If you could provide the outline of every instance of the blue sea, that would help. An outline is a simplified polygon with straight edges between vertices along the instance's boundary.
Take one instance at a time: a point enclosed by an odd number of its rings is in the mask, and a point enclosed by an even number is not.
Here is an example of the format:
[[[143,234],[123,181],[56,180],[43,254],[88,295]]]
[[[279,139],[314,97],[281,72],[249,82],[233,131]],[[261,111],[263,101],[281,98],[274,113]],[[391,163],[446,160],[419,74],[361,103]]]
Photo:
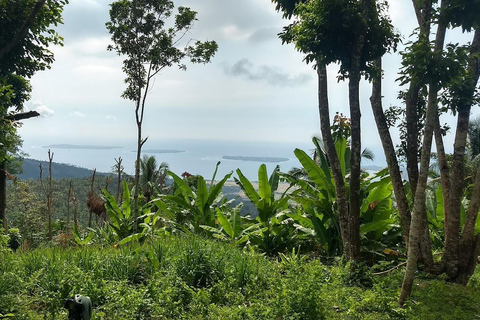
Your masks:
[[[142,150],[175,150],[186,151],[181,153],[152,153],[144,152],[144,154],[154,155],[159,163],[164,162],[169,164],[170,170],[180,175],[184,172],[203,175],[206,179],[211,179],[217,162],[222,161],[217,174],[217,179],[221,178],[226,174],[239,168],[245,176],[254,181],[258,179],[258,169],[262,162],[222,159],[222,156],[280,157],[290,160],[278,163],[266,163],[269,173],[279,164],[281,170],[286,172],[293,167],[299,167],[300,165],[293,152],[295,148],[300,148],[309,153],[313,150],[313,145],[310,140],[302,144],[296,143],[268,142],[226,141],[204,140],[153,140],[149,139]],[[115,163],[115,159],[122,158],[126,173],[133,174],[134,170],[135,153],[136,147],[134,142],[114,143],[83,142],[68,142],[73,145],[90,145],[119,147],[111,149],[80,149],[50,148],[54,155],[53,162],[70,164],[80,167],[91,169],[95,168],[100,172],[111,172]],[[24,141],[23,151],[31,158],[39,160],[48,160],[48,146],[56,143],[50,141],[46,143]]]

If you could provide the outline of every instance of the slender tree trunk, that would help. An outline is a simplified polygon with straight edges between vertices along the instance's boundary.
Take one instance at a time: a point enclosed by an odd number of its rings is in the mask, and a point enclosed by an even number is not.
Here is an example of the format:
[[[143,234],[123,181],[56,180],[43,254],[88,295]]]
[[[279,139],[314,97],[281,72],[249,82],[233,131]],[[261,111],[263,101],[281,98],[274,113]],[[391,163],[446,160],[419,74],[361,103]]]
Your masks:
[[[117,159],[115,159],[116,163],[117,179],[117,187],[116,200],[119,205],[121,201],[121,196],[122,192],[121,187],[122,166],[122,160],[123,160],[120,156],[117,161]]]
[[[344,177],[342,173],[339,160],[335,148],[331,132],[327,82],[327,76],[326,65],[318,63],[317,67],[318,83],[319,112],[320,118],[321,131],[328,159],[332,169],[334,179],[336,195],[338,206],[340,229],[345,254],[348,260],[352,258],[349,232],[348,211],[348,207],[345,184]]]
[[[435,118],[437,115],[436,94],[438,90],[436,85],[430,85],[429,100],[425,125],[425,130],[422,148],[422,152],[419,177],[416,192],[411,224],[408,251],[407,266],[400,296],[399,303],[402,307],[406,300],[411,293],[414,278],[414,274],[417,269],[417,263],[419,256],[419,246],[422,233],[425,228],[423,221],[425,214],[425,192],[428,175],[430,160]]]
[[[352,259],[356,261],[360,259],[360,215],[361,201],[360,197],[361,173],[361,127],[360,123],[361,119],[361,115],[359,97],[359,89],[360,75],[359,71],[355,71],[350,75],[349,82],[349,98],[351,122],[351,138],[350,177],[350,182],[349,187],[350,191],[349,224],[349,232],[350,238]]]
[[[73,185],[72,180],[70,180],[69,185],[69,189],[67,197],[67,215],[66,219],[67,229],[70,229],[70,206],[72,197],[72,193]]]
[[[466,284],[473,273],[476,265],[479,252],[480,241],[478,236],[474,238],[474,228],[480,206],[480,171],[477,167],[477,172],[475,176],[473,191],[467,211],[463,233],[460,241],[457,245],[458,270],[454,280],[462,284]],[[451,205],[450,210],[460,212],[461,202],[464,181],[464,168],[465,148],[467,137],[471,106],[459,107],[457,129],[454,146],[454,155],[452,171]],[[480,30],[476,30],[471,45],[468,66],[468,74],[470,78],[464,81],[470,85],[469,89],[469,93],[473,96],[480,74],[478,55],[480,52]],[[461,175],[461,180],[457,175]]]
[[[468,110],[458,110],[457,126],[455,138],[451,182],[451,188],[448,189],[448,194],[444,195],[444,202],[447,201],[447,206],[444,205],[445,215],[444,229],[445,233],[445,252],[443,258],[448,276],[453,279],[457,276],[459,263],[459,250],[460,220],[461,202],[463,193],[464,175],[465,148],[466,146],[470,108],[465,108]],[[450,187],[450,179],[444,182]]]
[[[46,197],[47,201],[47,212],[48,228],[49,240],[53,239],[52,223],[53,197],[53,190],[52,169],[52,165],[54,153],[51,153],[50,148],[48,151],[49,166],[48,189],[44,184],[42,174],[43,176],[43,169],[41,163],[39,166],[40,171],[39,180],[41,184],[42,189]]]
[[[5,162],[1,162],[0,165],[0,220],[2,221],[4,230],[6,232],[8,232],[8,226],[6,214],[6,180],[7,182],[6,167]]]
[[[456,281],[461,284],[466,285],[473,273],[477,264],[477,259],[480,254],[480,235],[474,236],[475,225],[480,208],[480,167],[478,167],[475,177],[473,191],[466,215],[466,219],[460,244],[461,256],[460,254],[459,273],[458,277]]]
[[[91,207],[93,203],[94,199],[94,183],[96,171],[96,169],[94,169],[92,175],[90,186],[90,189],[87,201],[87,203],[89,211],[89,218],[88,227],[92,228],[92,218],[93,212]]]
[[[411,293],[415,272],[417,269],[418,253],[419,245],[423,247],[427,239],[421,239],[423,235],[428,234],[428,227],[426,224],[425,197],[425,193],[428,176],[433,138],[433,133],[438,116],[437,103],[437,95],[439,90],[439,86],[437,82],[432,80],[429,84],[426,118],[420,163],[420,171],[415,196],[411,225],[408,251],[407,266],[399,300],[399,304],[403,306],[406,300]],[[439,20],[435,42],[434,52],[438,54],[443,48],[447,24],[442,15]],[[428,264],[433,265],[433,260],[428,259]],[[443,0],[440,8],[444,8],[445,0]]]
[[[406,158],[407,172],[411,190],[412,196],[415,195],[418,178],[418,154],[419,150],[418,141],[418,104],[420,87],[417,82],[411,81],[405,102],[406,112],[406,150],[405,149]]]
[[[372,109],[383,148],[392,182],[394,193],[397,204],[405,241],[408,248],[408,242],[411,216],[400,170],[394,146],[383,110],[381,93],[382,89],[382,78],[380,72],[379,75],[373,79],[372,94],[370,98]],[[382,70],[382,62],[380,58],[375,61],[376,68],[380,71]]]

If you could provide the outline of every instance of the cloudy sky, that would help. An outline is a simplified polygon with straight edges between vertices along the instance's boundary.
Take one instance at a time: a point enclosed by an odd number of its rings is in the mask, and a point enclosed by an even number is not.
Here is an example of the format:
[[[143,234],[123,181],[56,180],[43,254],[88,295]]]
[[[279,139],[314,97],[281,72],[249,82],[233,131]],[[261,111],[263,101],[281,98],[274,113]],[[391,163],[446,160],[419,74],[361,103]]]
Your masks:
[[[174,67],[161,73],[156,79],[152,90],[148,97],[144,133],[154,139],[210,139],[256,141],[285,141],[304,144],[319,132],[315,71],[302,61],[303,56],[290,45],[283,45],[276,35],[287,23],[268,0],[177,0],[176,5],[189,6],[198,13],[199,20],[189,35],[192,39],[217,41],[220,49],[210,65],[189,65],[186,73]],[[40,72],[32,78],[33,92],[27,108],[39,110],[43,117],[26,121],[20,131],[26,145],[63,143],[119,145],[118,141],[135,141],[136,131],[133,103],[119,97],[125,88],[121,66],[122,59],[106,49],[111,40],[104,26],[109,17],[109,0],[71,0],[64,10],[64,24],[57,29],[65,40],[64,47],[53,47],[56,59],[50,70]],[[368,100],[371,90],[368,83],[362,83],[362,105],[363,145],[374,150],[381,150]],[[415,22],[410,0],[392,0],[390,11],[394,24],[405,38],[412,32]],[[338,111],[348,115],[347,84],[336,82],[337,67],[329,67],[329,94],[332,113]],[[384,106],[397,104],[396,96],[399,89],[395,81],[400,60],[397,54],[385,58]]]

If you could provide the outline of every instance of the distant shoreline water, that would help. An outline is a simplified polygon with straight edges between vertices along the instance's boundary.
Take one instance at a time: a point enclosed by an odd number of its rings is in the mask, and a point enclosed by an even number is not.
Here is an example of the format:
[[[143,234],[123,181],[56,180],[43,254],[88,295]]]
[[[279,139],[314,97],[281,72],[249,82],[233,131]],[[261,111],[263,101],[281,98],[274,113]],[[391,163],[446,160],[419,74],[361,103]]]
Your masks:
[[[258,169],[261,163],[265,162],[269,173],[273,171],[276,165],[280,165],[281,170],[285,172],[301,165],[293,154],[294,148],[300,148],[309,153],[313,146],[308,143],[301,145],[292,143],[274,142],[219,141],[209,140],[163,140],[153,141],[149,140],[142,153],[155,156],[158,162],[168,162],[170,170],[178,174],[185,172],[203,175],[207,180],[212,177],[217,161],[221,162],[217,175],[217,179],[239,168],[245,176],[254,181],[258,179]],[[40,160],[48,160],[46,148],[50,149],[54,154],[54,162],[68,164],[101,172],[111,172],[115,163],[115,159],[122,158],[122,163],[127,173],[133,174],[135,158],[135,145],[131,143],[121,143],[117,141],[97,144],[78,142],[48,141],[24,142],[23,151],[27,153],[29,158]],[[230,159],[223,159],[229,155],[238,155],[238,158]],[[250,159],[255,161],[248,161],[244,159]],[[266,159],[271,161],[260,161]]]

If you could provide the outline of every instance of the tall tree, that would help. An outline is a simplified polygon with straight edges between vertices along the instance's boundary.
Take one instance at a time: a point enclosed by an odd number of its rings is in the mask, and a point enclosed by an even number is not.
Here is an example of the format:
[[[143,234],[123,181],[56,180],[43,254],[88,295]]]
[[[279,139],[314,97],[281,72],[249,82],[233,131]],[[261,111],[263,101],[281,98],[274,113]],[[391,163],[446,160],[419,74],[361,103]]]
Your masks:
[[[54,60],[52,52],[47,49],[50,44],[62,44],[62,39],[51,27],[61,23],[61,15],[64,5],[69,1],[65,0],[22,0],[16,1],[6,0],[0,2],[0,146],[0,218],[6,226],[6,219],[5,208],[7,171],[11,165],[21,144],[21,140],[16,133],[15,121],[28,118],[31,114],[23,114],[23,103],[28,100],[31,89],[29,79],[35,72],[46,69]]]
[[[110,21],[105,24],[112,37],[114,44],[109,46],[107,50],[114,50],[120,55],[125,57],[123,64],[123,70],[127,76],[125,80],[127,87],[121,97],[133,101],[135,105],[135,116],[137,128],[137,152],[135,168],[134,216],[136,220],[138,213],[138,200],[139,190],[141,150],[147,139],[142,136],[142,128],[147,96],[151,88],[153,78],[163,69],[176,65],[185,71],[186,67],[182,62],[184,58],[190,58],[191,63],[208,63],[216,52],[218,47],[215,41],[196,41],[192,46],[189,40],[186,45],[182,47],[182,40],[193,27],[194,23],[197,19],[197,12],[185,7],[178,7],[178,13],[174,16],[171,28],[166,26],[166,21],[173,15],[174,3],[170,0],[120,0],[111,4],[110,15]]]
[[[376,72],[373,62],[396,45],[398,39],[386,14],[387,5],[384,1],[362,0],[353,1],[349,0],[277,0],[277,10],[282,10],[286,18],[295,16],[295,21],[284,29],[280,36],[284,43],[293,43],[298,51],[304,52],[306,63],[314,63],[318,76],[319,111],[322,136],[334,177],[342,237],[346,258],[353,260],[360,260],[360,183],[361,135],[360,122],[361,116],[359,94],[359,88],[361,76],[371,77]],[[343,80],[348,79],[351,126],[351,138],[350,175],[348,188],[338,160],[330,130],[330,115],[328,103],[326,66],[332,63],[340,63],[339,79]]]

